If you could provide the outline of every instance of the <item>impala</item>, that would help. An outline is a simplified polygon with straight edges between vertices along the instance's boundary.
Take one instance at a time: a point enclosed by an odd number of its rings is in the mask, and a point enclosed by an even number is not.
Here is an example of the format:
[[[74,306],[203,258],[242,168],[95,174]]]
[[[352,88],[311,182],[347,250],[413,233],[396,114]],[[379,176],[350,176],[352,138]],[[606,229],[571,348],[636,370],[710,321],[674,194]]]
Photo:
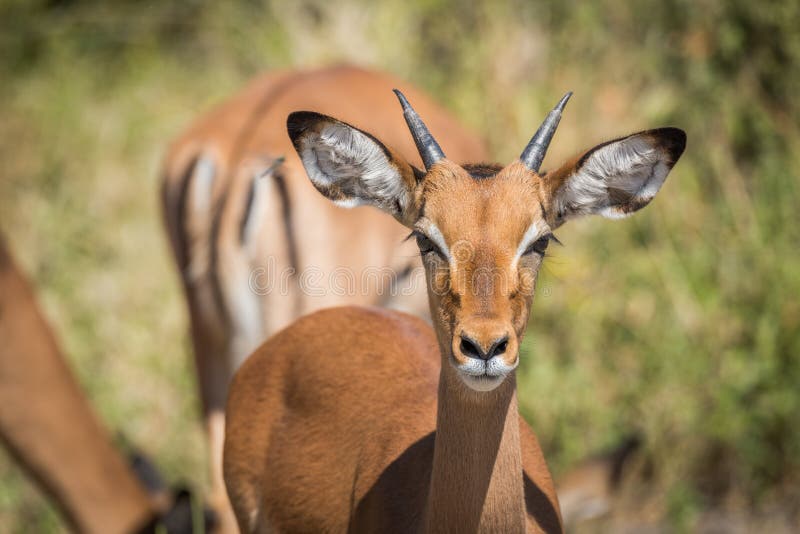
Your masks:
[[[425,267],[432,325],[400,312],[360,307],[329,308],[303,317],[268,340],[241,366],[232,383],[228,401],[224,464],[225,483],[242,532],[560,532],[559,504],[544,458],[532,430],[518,414],[515,374],[539,268],[554,231],[570,218],[593,213],[612,218],[623,217],[645,206],[656,194],[685,147],[685,132],[674,128],[650,130],[598,145],[550,173],[538,172],[570,93],[552,110],[519,158],[508,165],[458,164],[447,156],[402,93],[396,92],[425,169],[417,169],[397,151],[370,134],[335,118],[314,112],[294,112],[287,120],[289,135],[315,188],[340,206],[372,205],[389,214],[411,231]]]
[[[568,531],[581,522],[594,520],[610,513],[623,492],[625,479],[631,478],[631,473],[635,473],[636,461],[642,440],[636,436],[629,436],[614,448],[588,457],[579,462],[556,481],[559,502],[563,523]]]
[[[68,525],[76,532],[92,534],[125,534],[163,531],[168,534],[193,533],[191,499],[185,492],[175,499],[162,488],[144,488],[127,463],[123,455],[113,447],[111,437],[96,416],[72,374],[37,304],[30,286],[15,264],[0,234],[0,370],[0,442],[60,509]]]
[[[351,211],[329,203],[312,187],[284,129],[287,115],[298,107],[336,114],[353,123],[380,134],[398,149],[398,156],[416,162],[418,157],[412,140],[405,135],[403,121],[395,112],[390,88],[399,85],[416,99],[434,127],[448,133],[444,140],[459,159],[484,159],[484,144],[419,91],[387,75],[347,66],[308,71],[287,71],[267,74],[212,112],[203,117],[173,144],[164,164],[163,205],[166,224],[188,302],[194,351],[210,444],[212,495],[224,527],[234,521],[224,513],[227,505],[222,478],[222,442],[224,435],[224,407],[229,379],[245,357],[266,338],[302,314],[327,306],[346,304],[381,305],[426,315],[427,305],[424,291],[411,291],[409,275],[420,264],[412,243],[403,243],[404,227],[370,207]],[[344,267],[351,276],[345,291],[329,291],[329,279]],[[302,288],[309,272],[317,277],[317,288]]]

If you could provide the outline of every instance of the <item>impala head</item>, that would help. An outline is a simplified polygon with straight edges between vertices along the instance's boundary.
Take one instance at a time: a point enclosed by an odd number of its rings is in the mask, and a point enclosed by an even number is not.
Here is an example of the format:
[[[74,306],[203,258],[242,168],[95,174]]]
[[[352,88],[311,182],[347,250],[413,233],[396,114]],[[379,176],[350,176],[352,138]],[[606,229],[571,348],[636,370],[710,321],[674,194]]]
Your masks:
[[[431,312],[444,357],[468,387],[482,392],[494,389],[518,366],[520,341],[525,331],[538,271],[554,230],[573,217],[594,213],[611,218],[624,217],[648,204],[685,148],[685,132],[672,127],[641,132],[593,147],[552,172],[539,174],[539,168],[571,92],[552,110],[518,159],[505,166],[486,164],[461,165],[449,160],[404,96],[396,90],[407,122],[426,170],[415,169],[395,151],[371,135],[334,118],[311,112],[295,112],[288,117],[288,132],[313,184],[323,194],[341,206],[371,205],[385,211],[412,230],[426,268]]]

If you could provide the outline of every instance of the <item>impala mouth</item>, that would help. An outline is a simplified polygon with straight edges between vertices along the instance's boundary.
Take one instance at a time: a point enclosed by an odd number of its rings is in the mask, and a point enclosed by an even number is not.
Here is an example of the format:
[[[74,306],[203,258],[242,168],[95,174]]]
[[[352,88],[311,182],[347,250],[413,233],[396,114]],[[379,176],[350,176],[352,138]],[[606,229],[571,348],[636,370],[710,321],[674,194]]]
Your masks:
[[[483,375],[479,376],[467,375],[462,374],[461,377],[463,382],[472,390],[484,392],[493,390],[499,386],[505,378],[505,376],[499,376]]]
[[[460,362],[452,358],[451,362],[458,372],[463,382],[469,387],[474,390],[481,391],[489,391],[494,389],[500,385],[506,377],[509,374],[517,367],[518,359],[515,359],[515,365],[508,365],[501,356],[496,356],[488,360],[484,360],[476,358],[466,358],[466,361]]]

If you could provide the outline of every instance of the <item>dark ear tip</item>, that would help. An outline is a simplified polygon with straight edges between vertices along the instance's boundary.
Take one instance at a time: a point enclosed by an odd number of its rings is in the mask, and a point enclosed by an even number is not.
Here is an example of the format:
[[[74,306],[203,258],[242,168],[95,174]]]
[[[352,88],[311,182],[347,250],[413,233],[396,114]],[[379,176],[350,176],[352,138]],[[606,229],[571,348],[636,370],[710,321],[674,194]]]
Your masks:
[[[665,127],[652,131],[658,138],[663,147],[669,152],[672,157],[672,161],[675,163],[685,150],[687,140],[687,136],[684,130],[674,127]]]
[[[325,121],[332,121],[336,120],[324,115],[316,112],[308,111],[295,111],[288,115],[286,124],[288,133],[290,138],[293,142],[302,134],[307,130],[311,128],[314,124]]]

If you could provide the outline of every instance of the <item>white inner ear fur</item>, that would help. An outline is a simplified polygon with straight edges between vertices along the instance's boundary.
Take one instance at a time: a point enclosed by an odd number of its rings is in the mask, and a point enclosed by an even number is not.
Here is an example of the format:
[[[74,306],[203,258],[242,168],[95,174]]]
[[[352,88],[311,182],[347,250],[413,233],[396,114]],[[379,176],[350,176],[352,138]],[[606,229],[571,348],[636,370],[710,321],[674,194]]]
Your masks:
[[[627,193],[630,197],[629,202],[642,206],[651,200],[659,190],[671,168],[666,151],[654,145],[650,137],[635,135],[600,147],[592,153],[577,172],[568,179],[558,194],[557,203],[558,212],[570,215],[596,213],[609,218],[623,218],[636,210],[626,210],[609,195],[609,189],[615,189]]]
[[[357,130],[341,123],[328,123],[318,132],[308,132],[302,142],[301,158],[308,174],[313,183],[324,190],[327,186],[336,185],[345,197],[333,199],[336,204],[349,208],[365,204],[370,204],[395,210],[395,201],[399,202],[401,209],[405,209],[410,199],[410,194],[399,171],[391,162],[381,146],[368,136]]]

